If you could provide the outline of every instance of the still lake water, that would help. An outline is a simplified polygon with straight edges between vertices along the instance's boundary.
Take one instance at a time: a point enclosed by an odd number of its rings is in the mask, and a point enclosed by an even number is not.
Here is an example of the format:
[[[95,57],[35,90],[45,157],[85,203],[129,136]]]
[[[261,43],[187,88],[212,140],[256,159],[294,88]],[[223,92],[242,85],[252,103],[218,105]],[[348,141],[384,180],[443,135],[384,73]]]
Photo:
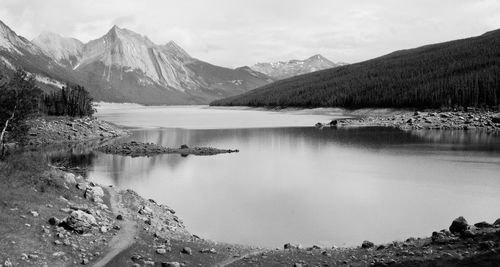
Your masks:
[[[404,239],[411,236],[429,236],[432,231],[447,228],[454,218],[462,215],[471,222],[492,221],[500,217],[500,138],[478,132],[424,131],[407,132],[386,128],[334,129],[325,128],[321,130],[310,126],[319,121],[325,122],[343,115],[334,110],[296,111],[278,112],[247,109],[225,109],[200,106],[182,107],[145,107],[130,105],[108,105],[99,109],[97,116],[102,119],[133,128],[133,135],[124,139],[177,147],[182,144],[232,149],[240,149],[239,153],[205,156],[162,155],[146,158],[135,158],[94,153],[90,166],[89,178],[97,182],[135,190],[142,195],[168,205],[176,210],[190,232],[212,240],[279,248],[287,241],[304,245],[341,246],[359,245],[363,240],[370,240],[378,243]]]

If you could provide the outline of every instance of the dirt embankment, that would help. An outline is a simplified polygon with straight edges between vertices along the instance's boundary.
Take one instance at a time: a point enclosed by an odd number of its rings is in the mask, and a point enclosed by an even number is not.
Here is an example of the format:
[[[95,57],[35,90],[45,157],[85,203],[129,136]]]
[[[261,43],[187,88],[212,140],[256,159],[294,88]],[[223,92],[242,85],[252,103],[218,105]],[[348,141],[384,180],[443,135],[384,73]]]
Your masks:
[[[141,143],[133,141],[126,143],[118,143],[105,145],[98,148],[97,150],[109,154],[114,154],[126,156],[137,157],[152,156],[162,154],[170,154],[193,155],[213,155],[225,153],[233,153],[240,152],[237,150],[224,149],[220,149],[209,147],[188,147],[187,145],[183,145],[179,148],[171,148],[165,147],[152,143]]]
[[[405,130],[419,130],[423,129],[434,130],[483,130],[487,132],[496,134],[500,133],[500,113],[496,112],[481,112],[477,111],[465,112],[417,112],[402,111],[398,112],[378,113],[374,114],[366,113],[363,117],[334,120],[327,124],[319,123],[315,126],[320,127],[365,127],[370,126],[393,127]]]
[[[127,135],[127,131],[110,123],[91,117],[78,118],[60,117],[44,117],[34,119],[29,122],[30,127],[27,144],[30,145],[39,145],[72,142],[80,142],[89,140],[110,138]]]

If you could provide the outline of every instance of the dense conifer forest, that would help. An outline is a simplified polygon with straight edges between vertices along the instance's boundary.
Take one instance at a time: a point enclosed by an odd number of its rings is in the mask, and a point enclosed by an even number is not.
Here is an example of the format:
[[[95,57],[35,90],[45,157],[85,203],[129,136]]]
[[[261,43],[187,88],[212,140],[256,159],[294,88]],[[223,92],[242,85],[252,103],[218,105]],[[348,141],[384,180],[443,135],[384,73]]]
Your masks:
[[[399,51],[374,59],[359,63],[298,76],[272,83],[241,95],[212,102],[211,105],[241,106],[296,107],[330,107],[363,108],[369,107],[380,108],[423,108],[460,107],[498,107],[500,103],[500,29],[476,37],[420,47],[413,49]]]

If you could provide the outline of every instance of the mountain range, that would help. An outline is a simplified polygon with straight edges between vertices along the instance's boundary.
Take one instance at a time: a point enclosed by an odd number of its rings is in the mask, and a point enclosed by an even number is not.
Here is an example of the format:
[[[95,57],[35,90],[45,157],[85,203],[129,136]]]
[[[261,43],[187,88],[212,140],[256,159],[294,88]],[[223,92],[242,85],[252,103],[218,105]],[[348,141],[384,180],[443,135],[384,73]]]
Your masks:
[[[156,44],[147,37],[127,29],[114,26],[103,36],[85,43],[73,38],[68,38],[46,31],[30,41],[18,35],[0,20],[0,69],[10,73],[17,68],[22,68],[33,74],[42,89],[51,90],[63,87],[67,82],[84,86],[91,94],[96,101],[121,102],[130,102],[142,104],[205,104],[211,101],[240,94],[265,85],[288,75],[294,75],[334,66],[336,65],[319,55],[304,61],[293,60],[288,62],[272,63],[269,69],[264,62],[251,67],[246,66],[234,69],[217,66],[193,57],[173,41],[163,44]]]
[[[250,67],[254,70],[265,74],[275,79],[279,80],[299,75],[313,72],[326,69],[347,65],[346,63],[338,62],[340,63],[335,63],[322,56],[318,54],[304,60],[297,60],[281,61],[269,63],[258,63]]]
[[[192,57],[173,41],[160,45],[155,44],[148,38],[132,31],[114,26],[102,37],[85,43],[73,38],[68,38],[49,32],[43,33],[31,41],[17,34],[0,20],[0,67],[7,71],[20,67],[33,74],[40,85],[47,88],[61,88],[66,82],[79,84],[87,88],[96,101],[133,102],[143,104],[202,104],[217,99],[242,93],[274,81],[271,77],[246,67],[233,69],[216,66]]]

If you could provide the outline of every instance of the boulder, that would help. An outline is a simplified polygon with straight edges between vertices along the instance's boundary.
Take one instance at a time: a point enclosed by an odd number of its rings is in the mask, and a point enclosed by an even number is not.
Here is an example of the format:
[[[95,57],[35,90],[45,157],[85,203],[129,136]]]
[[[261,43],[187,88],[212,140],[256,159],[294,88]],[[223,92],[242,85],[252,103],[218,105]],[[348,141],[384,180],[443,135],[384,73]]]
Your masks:
[[[77,183],[76,186],[78,189],[83,190],[85,191],[87,188],[87,184],[84,182],[80,182],[82,183]]]
[[[185,144],[184,144],[180,146],[180,149],[188,149],[189,147]]]
[[[53,225],[57,225],[62,222],[61,221],[61,220],[55,217],[50,217],[52,218],[49,218],[48,223],[49,221],[49,224]]]
[[[87,187],[85,191],[84,197],[87,199],[89,199],[95,202],[102,202],[102,198],[104,197],[104,193],[103,189],[99,186],[95,186],[93,187]]]
[[[338,124],[338,120],[333,120],[330,122],[330,126],[337,126]]]
[[[493,224],[495,226],[500,226],[500,218],[496,220]]]
[[[479,222],[473,225],[476,227],[479,228],[489,228],[493,227],[493,225],[484,221],[483,222]]]
[[[178,262],[162,262],[161,265],[163,267],[179,267],[182,265]]]
[[[453,221],[449,228],[450,232],[454,234],[460,234],[464,232],[468,229],[468,223],[465,219],[464,217],[460,216]]]
[[[68,184],[71,184],[72,185],[77,183],[76,178],[76,177],[73,173],[65,172],[63,176],[64,181]]]
[[[500,123],[500,115],[495,116],[491,117],[491,122],[496,123]]]
[[[189,247],[184,247],[181,251],[181,253],[185,254],[192,255],[192,249]]]
[[[139,214],[145,215],[149,215],[153,213],[152,209],[146,206],[144,206],[139,210]]]
[[[364,240],[361,246],[362,248],[366,249],[374,247],[374,243],[373,243],[369,241],[365,240],[365,242]]]
[[[76,210],[76,211],[71,212],[70,216],[66,217],[60,224],[60,226],[61,226],[68,230],[74,231],[80,234],[82,234],[88,232],[92,229],[92,226],[97,224],[96,221],[95,217],[85,212],[80,210]]]

